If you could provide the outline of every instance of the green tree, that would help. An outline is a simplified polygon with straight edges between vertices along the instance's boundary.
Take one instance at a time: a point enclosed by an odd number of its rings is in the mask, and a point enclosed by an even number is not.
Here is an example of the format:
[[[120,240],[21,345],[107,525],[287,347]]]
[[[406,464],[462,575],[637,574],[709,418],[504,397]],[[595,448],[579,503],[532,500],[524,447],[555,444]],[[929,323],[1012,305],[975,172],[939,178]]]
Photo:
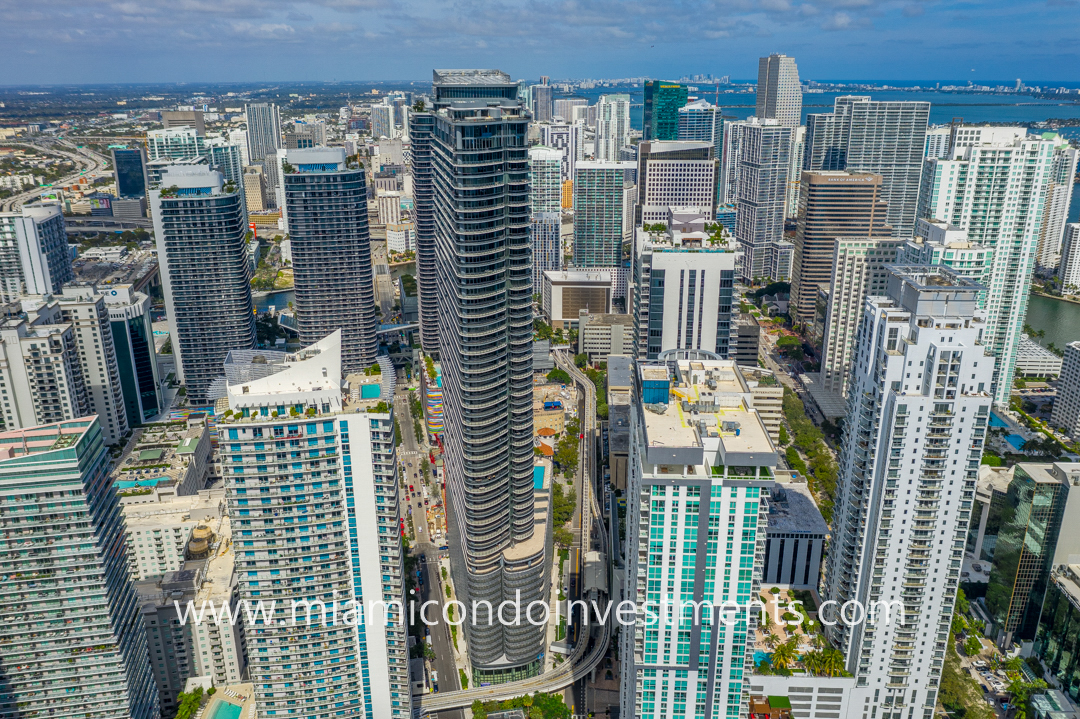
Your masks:
[[[561,369],[555,368],[550,371],[546,376],[546,379],[550,382],[565,384],[571,384],[571,378],[568,373]]]
[[[578,368],[583,369],[589,364],[589,360],[588,355],[584,353],[581,353],[574,356],[574,363]]]
[[[963,645],[965,654],[971,657],[975,656],[981,653],[983,647],[981,642],[978,637],[971,635],[968,636]]]

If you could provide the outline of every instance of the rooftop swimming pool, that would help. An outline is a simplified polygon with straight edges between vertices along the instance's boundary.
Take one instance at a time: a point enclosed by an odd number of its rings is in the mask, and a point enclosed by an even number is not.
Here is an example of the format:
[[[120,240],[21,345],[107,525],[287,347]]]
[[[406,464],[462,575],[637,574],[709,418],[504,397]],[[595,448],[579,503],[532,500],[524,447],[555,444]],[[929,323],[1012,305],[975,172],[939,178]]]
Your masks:
[[[239,719],[241,712],[241,707],[223,700],[219,700],[214,712],[209,719]]]
[[[533,470],[534,480],[534,490],[540,490],[543,488],[544,474],[544,466],[536,465]]]

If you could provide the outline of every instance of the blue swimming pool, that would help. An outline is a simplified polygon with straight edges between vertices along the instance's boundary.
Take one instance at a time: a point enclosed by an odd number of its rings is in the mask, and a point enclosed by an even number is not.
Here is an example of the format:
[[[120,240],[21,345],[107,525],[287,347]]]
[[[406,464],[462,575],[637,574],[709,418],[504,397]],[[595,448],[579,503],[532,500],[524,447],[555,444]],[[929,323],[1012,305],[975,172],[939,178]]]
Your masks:
[[[122,489],[128,489],[136,487],[152,487],[163,481],[169,481],[169,478],[164,476],[154,478],[134,480],[120,480],[115,483],[115,487]]]
[[[753,661],[755,666],[759,665],[761,662],[766,661],[771,663],[770,658],[770,654],[760,650],[755,650],[753,657]]]
[[[989,425],[992,427],[1007,427],[1009,426],[1007,422],[994,412],[990,412],[990,418]]]
[[[209,719],[239,719],[241,712],[241,707],[232,703],[220,700],[213,714]]]
[[[369,384],[365,384],[361,385],[361,399],[373,399],[378,398],[381,394],[381,385],[377,383],[373,383]]]
[[[545,471],[543,466],[536,465],[533,472],[534,478],[534,490],[539,490],[543,488],[544,474]]]
[[[1023,445],[1026,440],[1022,435],[1016,434],[1010,434],[1005,436],[1005,439],[1015,450],[1020,451]]]

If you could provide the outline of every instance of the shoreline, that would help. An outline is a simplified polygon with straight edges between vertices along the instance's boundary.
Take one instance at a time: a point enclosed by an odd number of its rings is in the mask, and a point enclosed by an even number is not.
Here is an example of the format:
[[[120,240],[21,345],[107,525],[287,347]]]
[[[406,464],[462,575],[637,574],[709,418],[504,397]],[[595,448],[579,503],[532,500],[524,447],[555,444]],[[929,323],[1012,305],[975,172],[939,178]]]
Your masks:
[[[1034,290],[1031,290],[1030,294],[1039,296],[1072,304],[1080,305],[1080,300],[1061,297]]]

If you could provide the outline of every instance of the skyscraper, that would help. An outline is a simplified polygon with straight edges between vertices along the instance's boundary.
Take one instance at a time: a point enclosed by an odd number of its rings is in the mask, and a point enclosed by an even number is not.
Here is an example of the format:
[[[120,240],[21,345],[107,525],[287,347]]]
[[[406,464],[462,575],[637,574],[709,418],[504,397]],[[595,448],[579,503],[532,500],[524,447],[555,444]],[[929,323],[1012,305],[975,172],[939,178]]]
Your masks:
[[[758,614],[741,610],[759,594],[765,551],[767,497],[773,487],[777,453],[758,412],[752,407],[746,382],[732,360],[680,360],[673,375],[666,364],[638,364],[633,381],[629,465],[627,488],[627,542],[624,597],[639,608],[636,625],[620,630],[620,715],[630,717],[745,717]]]
[[[829,171],[825,172],[804,172],[800,187],[800,207],[793,261],[790,312],[794,322],[806,324],[813,322],[818,286],[828,286],[831,280],[836,237],[887,237],[893,235],[886,221],[887,207],[880,195],[882,180],[880,176],[864,173]]]
[[[110,461],[96,417],[83,418],[0,433],[0,545],[9,579],[0,603],[5,619],[0,634],[4,647],[4,685],[0,711],[15,716],[95,716],[104,719],[157,719],[160,715],[157,692],[150,669],[146,636],[140,616],[140,607],[128,575],[120,501],[110,480]],[[42,630],[53,632],[46,642],[42,640]]]
[[[636,197],[633,184],[625,177],[637,167],[631,162],[583,161],[577,164],[574,182],[574,236],[573,261],[575,268],[613,267],[623,264],[623,242],[632,237],[634,204]]]
[[[539,122],[551,122],[553,115],[553,88],[549,85],[544,83],[539,85],[534,85],[530,87],[531,97],[531,107],[534,121]]]
[[[380,103],[372,104],[370,108],[371,128],[372,137],[376,139],[383,137],[390,138],[394,138],[394,108],[385,101]]]
[[[743,130],[740,148],[736,202],[737,221],[735,235],[743,251],[741,274],[744,281],[755,281],[765,278],[768,272],[770,247],[782,241],[784,227],[792,135],[792,128],[783,126],[776,120],[762,120],[751,118]]]
[[[17,212],[0,213],[0,302],[12,302],[23,294],[42,294],[60,291],[64,284],[74,279],[71,257],[67,242],[62,207],[58,204],[23,205]]]
[[[797,66],[794,58],[781,54],[774,54],[759,59],[755,117],[762,119],[777,119],[781,125],[788,127],[799,127],[802,123],[802,95]]]
[[[643,89],[643,141],[656,140],[678,140],[678,110],[688,103],[688,87],[683,84],[654,80],[645,81]]]
[[[375,363],[378,346],[373,274],[368,226],[365,172],[362,166],[347,166],[344,148],[312,148],[279,152],[282,163],[283,216],[290,238],[294,276],[296,320],[301,343],[314,344],[340,328],[342,334],[342,365],[346,374],[358,372]]]
[[[531,147],[528,152],[529,164],[529,186],[530,212],[560,212],[561,172],[563,157],[562,151],[541,145]]]
[[[432,160],[432,132],[434,128],[434,117],[431,107],[427,111],[411,112],[409,131],[412,147],[412,160],[411,165],[415,206],[413,215],[416,233],[416,253],[418,308],[421,344],[425,353],[437,355],[439,351],[438,328],[438,312],[434,217],[435,217]]]
[[[440,349],[446,431],[443,435],[451,566],[458,597],[468,607],[475,601],[499,602],[545,600],[548,594],[547,507],[535,501],[532,435],[532,291],[529,242],[528,113],[517,99],[517,86],[506,73],[495,70],[435,70],[434,75],[435,113],[431,143]],[[536,674],[541,671],[546,629],[521,622],[515,625],[464,623],[474,683],[499,682]],[[460,178],[467,171],[474,184],[463,185]],[[486,199],[493,196],[504,198],[494,207]]]
[[[1026,315],[1029,293],[1043,220],[1047,190],[1051,183],[1056,140],[1027,134],[1026,128],[958,126],[955,133],[951,159],[927,159],[918,213],[920,218],[942,220],[967,232],[968,239],[993,250],[993,257],[985,299],[986,327],[982,339],[998,359],[993,395],[996,403],[1004,405],[1009,400],[1017,350]]]
[[[270,608],[261,619],[256,613],[244,617],[251,677],[256,678],[255,697],[260,715],[287,714],[296,709],[304,716],[409,717],[411,713],[403,586],[403,568],[392,403],[380,399],[342,401],[341,335],[337,332],[295,354],[264,350],[232,352],[224,367],[229,408],[237,419],[219,418],[219,434],[228,451],[223,460],[237,554],[243,553],[243,571],[238,572],[240,599]],[[362,623],[344,618],[350,607],[361,607]],[[297,622],[289,621],[292,602],[300,603]],[[383,388],[383,398],[392,398],[392,388]],[[305,605],[313,618],[305,622]]]
[[[569,123],[543,123],[539,125],[540,135],[540,144],[552,148],[558,149],[562,154],[562,181],[573,180],[576,163],[584,158],[584,121],[577,121]]]
[[[713,143],[705,141],[649,141],[638,144],[637,173],[639,216],[635,218],[635,225],[666,223],[672,207],[691,208],[704,215],[707,222],[713,219],[716,182],[716,164]]]
[[[822,618],[839,623],[826,629],[828,638],[846,654],[846,670],[855,676],[856,690],[851,702],[873,716],[932,717],[944,662],[980,459],[990,417],[992,366],[979,335],[983,325],[975,303],[980,286],[958,276],[944,267],[893,267],[884,294],[867,298],[857,338],[842,448],[831,541],[822,585],[826,600],[841,606],[854,599],[864,610],[862,623],[838,621],[835,612]]]
[[[1067,139],[1051,133],[1044,133],[1043,138],[1056,141],[1047,188],[1038,248],[1037,265],[1050,269],[1056,268],[1060,262],[1064,229],[1069,217],[1074,183],[1080,151],[1071,147]]]
[[[91,287],[66,287],[61,295],[43,295],[27,296],[22,299],[22,307],[32,328],[43,325],[70,326],[77,351],[75,358],[81,365],[82,387],[90,412],[97,414],[105,443],[115,446],[128,433],[129,427],[110,319],[103,295],[97,293],[96,288]],[[74,402],[66,419],[79,417]],[[9,429],[28,425],[8,424]],[[34,372],[33,366],[27,366],[24,371]]]
[[[888,205],[887,221],[895,237],[908,238],[914,231],[923,163],[930,102],[872,101],[869,96],[843,96],[835,100],[833,114],[808,115],[804,170],[847,170],[852,172],[873,173],[882,176],[880,196]]]
[[[220,173],[203,166],[186,168],[169,168],[164,171],[161,186],[151,189],[150,198],[162,283],[177,374],[186,387],[189,400],[194,406],[205,402],[209,383],[221,374],[221,365],[230,349],[249,349],[255,346],[255,326],[250,282],[252,274],[246,239],[247,223],[242,191],[234,186],[226,186]]]
[[[1069,342],[1065,347],[1063,359],[1059,393],[1054,403],[1051,418],[1051,424],[1055,427],[1059,428],[1074,439],[1080,438],[1080,341]],[[1075,224],[1070,226],[1080,228]]]
[[[588,107],[588,100],[584,98],[560,98],[553,101],[553,121],[557,118],[562,118],[563,122],[570,123],[574,121],[574,107],[580,107],[584,108]]]
[[[529,149],[530,240],[532,251],[532,291],[534,295],[542,292],[544,271],[561,269],[561,195],[563,154],[560,150],[543,146],[535,146]]]
[[[278,107],[273,103],[246,103],[245,108],[245,114],[247,125],[248,162],[254,164],[263,162],[267,157],[282,147],[282,139],[280,115]]]
[[[1070,223],[1065,226],[1061,257],[1057,274],[1064,291],[1073,294],[1080,290],[1080,223]]]
[[[152,130],[147,133],[147,153],[150,161],[168,160],[172,161],[189,160],[205,156],[206,137],[199,134],[194,127],[181,126],[166,129]]]
[[[822,343],[820,385],[839,399],[846,395],[860,313],[868,296],[880,296],[885,292],[889,273],[888,266],[896,263],[899,250],[904,241],[897,237],[835,237],[828,299]]]
[[[136,198],[145,196],[148,184],[146,171],[147,157],[145,148],[140,146],[135,148],[127,148],[117,147],[111,148],[113,166],[118,198]]]
[[[630,121],[629,115],[630,107],[630,99],[628,94],[615,94],[611,95],[601,95],[597,105],[597,112],[595,150],[595,156],[598,161],[617,161],[619,157],[619,151],[629,143]]]
[[[733,246],[711,244],[706,234],[699,232],[685,233],[670,229],[665,233],[638,231],[634,256],[633,281],[634,294],[626,301],[634,317],[636,356],[642,360],[656,360],[662,352],[679,349],[701,350],[728,359],[731,333],[733,284],[736,270],[736,254]]]
[[[681,141],[691,141],[708,142],[714,146],[713,158],[720,159],[723,145],[723,120],[720,108],[703,100],[697,100],[686,105],[678,110],[678,122],[677,139]]]
[[[151,304],[150,296],[134,290],[132,285],[111,285],[105,292],[105,304],[108,310],[129,427],[137,427],[163,409],[163,400],[155,349],[150,310]]]
[[[242,160],[240,145],[233,144],[220,137],[206,139],[205,146],[205,151],[209,167],[221,173],[226,182],[242,186],[244,178],[244,166]]]

